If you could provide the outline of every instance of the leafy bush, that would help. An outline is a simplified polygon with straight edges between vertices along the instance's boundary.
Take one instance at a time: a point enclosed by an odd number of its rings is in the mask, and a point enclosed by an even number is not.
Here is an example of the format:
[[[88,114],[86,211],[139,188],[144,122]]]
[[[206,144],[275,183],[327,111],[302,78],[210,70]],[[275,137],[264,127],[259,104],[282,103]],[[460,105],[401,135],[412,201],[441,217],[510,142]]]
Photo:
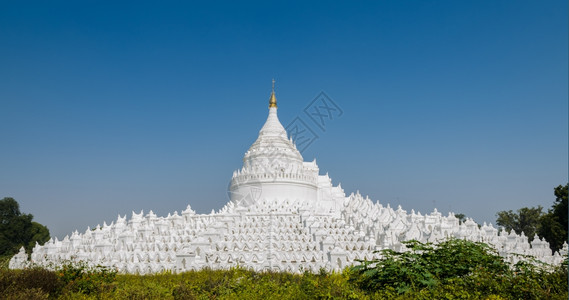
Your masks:
[[[391,299],[431,299],[435,298],[460,299],[482,299],[489,298],[498,299],[502,298],[509,299],[567,299],[567,265],[554,267],[532,260],[528,257],[512,266],[497,254],[495,250],[483,243],[452,239],[436,245],[411,241],[403,243],[409,251],[399,252],[387,249],[380,251],[382,259],[368,261],[361,261],[361,265],[352,267],[353,274],[349,280],[368,293],[380,298]]]
[[[15,299],[21,300],[19,299],[34,300],[40,300],[49,299],[49,295],[42,290],[37,288],[30,288],[32,289],[15,290],[5,294],[5,298],[3,299],[10,300]]]
[[[508,267],[502,258],[487,245],[464,240],[452,239],[436,245],[429,243],[422,243],[415,240],[409,241],[403,243],[409,251],[399,252],[389,249],[381,250],[382,259],[362,262],[353,268],[360,276],[356,278],[357,284],[366,290],[377,290],[388,286],[395,288],[398,294],[402,294],[412,289],[430,288],[449,279],[464,276],[473,272],[483,270],[494,274],[498,274],[507,271]]]
[[[57,268],[55,272],[65,287],[66,290],[85,294],[97,293],[114,288],[113,284],[116,279],[117,272],[109,268],[101,266],[90,267],[85,263],[81,262],[77,263],[72,263],[70,262]]]
[[[54,296],[60,292],[62,285],[54,272],[40,268],[30,268],[32,269],[18,270],[0,270],[0,294],[12,297],[14,299],[19,299],[40,299],[45,296],[53,295]]]

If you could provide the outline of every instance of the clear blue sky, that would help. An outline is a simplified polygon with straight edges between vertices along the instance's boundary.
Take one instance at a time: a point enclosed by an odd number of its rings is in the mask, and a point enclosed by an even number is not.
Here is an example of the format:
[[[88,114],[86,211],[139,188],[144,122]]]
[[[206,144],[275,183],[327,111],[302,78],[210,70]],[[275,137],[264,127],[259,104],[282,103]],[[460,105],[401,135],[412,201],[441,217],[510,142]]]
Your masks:
[[[479,222],[495,222],[495,212],[529,206],[551,207],[554,187],[568,181],[568,1],[492,1],[380,1],[355,4],[329,2],[204,2],[189,4],[185,1],[152,3],[107,1],[5,1],[0,4],[0,142],[0,197],[12,197],[57,237],[116,219],[116,215],[151,209],[159,216],[184,209],[188,203],[201,214],[221,208],[228,201],[226,189],[233,171],[241,166],[243,154],[255,139],[266,118],[271,79],[276,78],[280,120],[286,127],[323,90],[343,111],[342,117],[329,121],[317,140],[302,153],[306,161],[316,158],[322,173],[329,172],[334,184],[341,183],[347,194],[358,190],[376,201],[428,213],[435,207],[446,214],[449,210],[466,214]]]

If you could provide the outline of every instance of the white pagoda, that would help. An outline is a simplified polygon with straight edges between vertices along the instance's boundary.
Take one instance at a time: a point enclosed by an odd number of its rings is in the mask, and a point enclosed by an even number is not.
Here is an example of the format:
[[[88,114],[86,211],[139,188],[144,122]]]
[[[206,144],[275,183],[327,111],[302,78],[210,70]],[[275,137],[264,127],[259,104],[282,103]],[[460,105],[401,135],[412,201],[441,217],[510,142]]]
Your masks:
[[[269,115],[256,140],[244,155],[242,168],[234,172],[229,189],[231,199],[221,210],[207,214],[196,214],[189,205],[180,215],[177,211],[165,217],[158,217],[151,211],[146,214],[133,212],[131,218],[118,216],[116,221],[80,233],[76,231],[62,240],[52,239],[42,246],[36,244],[29,262],[23,249],[10,260],[10,268],[23,268],[31,264],[51,266],[71,261],[79,261],[116,268],[119,272],[145,274],[166,271],[180,272],[204,268],[225,269],[237,266],[259,270],[299,272],[306,270],[339,270],[356,262],[356,260],[378,258],[377,250],[385,249],[406,250],[400,242],[413,239],[425,242],[437,242],[451,237],[483,242],[493,245],[504,256],[512,262],[520,258],[514,254],[532,255],[544,262],[558,264],[563,259],[558,252],[552,254],[547,242],[535,236],[531,245],[524,234],[506,233],[486,224],[479,226],[471,218],[461,224],[452,212],[443,217],[436,209],[428,214],[404,211],[400,206],[396,209],[374,202],[358,193],[346,196],[340,185],[334,187],[328,175],[320,175],[316,161],[306,163],[277,117],[277,102],[273,88],[269,102]],[[562,250],[567,254],[567,243]]]

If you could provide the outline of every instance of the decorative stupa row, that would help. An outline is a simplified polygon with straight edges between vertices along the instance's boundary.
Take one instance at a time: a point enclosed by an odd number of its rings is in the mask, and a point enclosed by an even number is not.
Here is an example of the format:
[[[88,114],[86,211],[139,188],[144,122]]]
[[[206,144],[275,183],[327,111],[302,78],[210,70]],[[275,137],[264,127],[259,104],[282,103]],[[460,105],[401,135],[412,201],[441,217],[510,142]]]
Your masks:
[[[133,212],[131,218],[118,216],[116,221],[80,233],[76,231],[62,240],[52,239],[43,245],[36,245],[29,260],[23,249],[10,260],[10,268],[23,268],[29,265],[51,266],[72,261],[78,261],[115,268],[120,272],[144,274],[166,271],[179,272],[204,268],[223,269],[239,266],[252,269],[297,272],[324,269],[339,270],[360,260],[378,258],[376,250],[389,249],[404,251],[405,247],[400,242],[414,239],[423,242],[436,242],[453,237],[492,244],[504,257],[513,262],[520,258],[514,254],[531,255],[546,263],[557,264],[563,260],[558,251],[553,255],[547,242],[537,237],[530,244],[524,234],[506,233],[486,224],[479,226],[471,218],[462,223],[451,213],[445,217],[435,210],[427,215],[383,205],[357,193],[346,196],[340,185],[334,187],[328,174],[320,175],[316,161],[306,163],[277,117],[277,103],[273,87],[269,102],[269,115],[256,140],[244,155],[242,168],[234,171],[229,188],[230,200],[221,210],[207,214],[198,214],[189,206],[182,213],[175,212],[165,217],[158,217],[151,211],[146,214]],[[568,252],[566,243],[561,251]]]

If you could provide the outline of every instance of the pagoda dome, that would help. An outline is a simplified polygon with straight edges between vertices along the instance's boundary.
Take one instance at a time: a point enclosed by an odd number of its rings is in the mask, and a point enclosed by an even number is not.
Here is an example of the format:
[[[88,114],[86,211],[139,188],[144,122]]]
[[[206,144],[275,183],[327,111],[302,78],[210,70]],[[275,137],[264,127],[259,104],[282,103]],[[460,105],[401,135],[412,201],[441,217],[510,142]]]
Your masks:
[[[315,200],[318,181],[318,167],[313,163],[306,163],[292,140],[288,138],[286,130],[279,121],[277,113],[277,103],[273,84],[273,88],[269,101],[269,113],[266,121],[262,127],[256,140],[244,155],[242,168],[234,172],[229,190],[231,199],[237,203],[253,203],[261,198],[270,199],[282,199],[286,198],[293,199]]]
[[[303,159],[293,142],[287,138],[287,132],[278,119],[277,110],[277,106],[269,107],[269,114],[265,123],[261,129],[257,139],[245,154],[243,159],[244,167],[254,167],[262,165],[265,168],[272,168],[270,169],[280,168],[286,165],[294,164],[299,166],[302,165]],[[271,97],[274,98],[274,91]]]

